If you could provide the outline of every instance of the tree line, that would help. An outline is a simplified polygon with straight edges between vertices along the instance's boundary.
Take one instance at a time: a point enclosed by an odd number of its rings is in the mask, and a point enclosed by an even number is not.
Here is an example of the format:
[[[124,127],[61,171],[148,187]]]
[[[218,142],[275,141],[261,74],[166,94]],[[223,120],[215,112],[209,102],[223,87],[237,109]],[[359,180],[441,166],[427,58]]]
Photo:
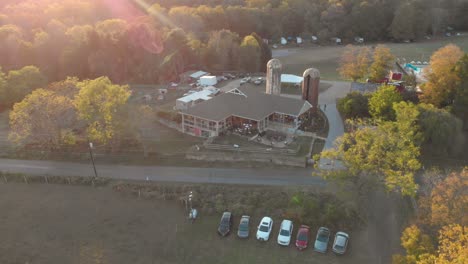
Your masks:
[[[314,35],[327,42],[331,36],[351,40],[358,35],[368,40],[416,40],[430,34],[440,34],[446,31],[448,26],[462,31],[468,28],[468,22],[466,15],[468,8],[468,2],[464,0],[343,0],[328,1],[316,0],[212,0],[208,1],[168,0],[151,2],[159,4],[165,14],[179,22],[179,26],[185,29],[190,28],[190,31],[207,31],[225,28],[242,35],[258,32],[263,38],[276,39],[282,36],[309,36]],[[214,19],[217,23],[210,23]]]
[[[157,14],[155,6],[144,9],[130,6],[129,1],[100,1],[82,0],[76,1],[68,0],[64,1],[48,0],[36,1],[26,0],[19,3],[10,3],[0,8],[0,66],[4,71],[17,70],[30,65],[38,67],[49,83],[62,80],[70,76],[75,76],[81,79],[92,79],[102,76],[107,76],[115,83],[159,83],[178,80],[179,74],[189,69],[226,70],[251,71],[256,72],[263,70],[267,61],[271,58],[271,51],[258,34],[251,32],[241,35],[233,31],[221,29],[207,31],[202,34],[197,34],[189,29],[163,23]],[[131,10],[127,13],[112,12],[118,6]],[[214,19],[213,24],[219,23]]]

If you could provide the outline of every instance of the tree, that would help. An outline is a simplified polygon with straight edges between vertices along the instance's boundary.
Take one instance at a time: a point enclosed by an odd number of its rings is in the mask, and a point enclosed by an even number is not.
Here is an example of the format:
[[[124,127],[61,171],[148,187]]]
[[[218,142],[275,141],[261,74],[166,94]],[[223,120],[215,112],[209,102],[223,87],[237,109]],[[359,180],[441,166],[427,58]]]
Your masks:
[[[457,63],[455,66],[454,71],[457,77],[457,80],[455,86],[455,98],[453,104],[453,110],[452,108],[453,113],[463,121],[465,129],[468,129],[468,54],[465,54]]]
[[[395,57],[391,52],[389,48],[384,45],[377,45],[373,53],[373,61],[369,69],[370,73],[370,79],[376,82],[380,81],[387,76],[388,72],[392,67],[392,63],[394,62]]]
[[[458,81],[459,83],[459,76],[452,70],[463,55],[463,53],[459,47],[452,44],[450,44],[436,51],[431,57],[430,64],[425,73],[428,81],[422,85],[423,94],[422,99],[423,102],[432,104],[437,107],[444,107],[450,105],[452,105],[455,98],[455,88]]]
[[[348,170],[345,177],[338,175],[338,180],[351,179],[356,183],[360,178],[372,177],[377,179],[382,182],[388,190],[400,192],[401,194],[409,196],[414,196],[418,187],[414,180],[414,174],[421,166],[419,160],[420,151],[418,145],[418,140],[419,136],[417,122],[419,113],[415,107],[408,103],[402,102],[394,105],[397,119],[397,122],[382,122],[377,126],[361,124],[358,128],[347,133],[337,140],[337,148],[322,152],[322,157],[334,160],[340,159]]]
[[[425,104],[418,105],[420,113],[418,124],[419,123],[423,137],[423,148],[425,153],[430,153],[435,156],[453,156],[458,154],[462,151],[465,138],[464,138],[462,121],[448,111],[443,109],[438,109],[431,105]]]
[[[240,46],[240,68],[248,72],[252,72],[255,73],[260,71],[260,65],[261,53],[260,46],[256,39],[250,35],[244,38]]]
[[[33,144],[52,149],[59,148],[63,145],[73,145],[77,140],[72,128],[76,127],[76,113],[71,100],[65,96],[57,94],[53,91],[42,89],[37,89],[30,94],[22,101],[14,105],[13,109],[10,113],[10,126],[11,128],[9,138],[16,144],[22,145]]]
[[[17,102],[21,101],[24,97],[35,89],[42,87],[47,84],[46,77],[42,75],[42,74],[38,68],[34,66],[26,66],[19,70],[13,70],[9,72],[6,79],[7,83],[6,91],[4,93],[5,96],[3,100],[5,105],[10,106]]]
[[[108,77],[101,77],[93,80],[86,80],[78,84],[80,91],[74,100],[74,104],[77,110],[79,118],[87,123],[87,131],[89,139],[104,143],[108,143],[112,140],[118,140],[123,125],[121,117],[123,109],[127,103],[130,96],[130,92],[128,86],[123,86],[112,84]]]
[[[373,118],[386,121],[390,121],[395,120],[395,111],[393,108],[393,104],[402,101],[403,99],[400,93],[396,90],[394,86],[390,85],[386,85],[379,87],[379,89],[370,96],[369,101],[369,112]]]
[[[390,26],[390,30],[393,37],[397,40],[415,40],[420,38],[427,34],[430,26],[430,16],[426,15],[429,11],[426,1],[416,0],[411,1],[405,1],[401,2],[396,11],[392,22]]]
[[[421,263],[423,260],[428,258],[430,254],[434,253],[434,246],[429,235],[423,233],[417,226],[413,225],[404,230],[401,237],[401,244],[406,252],[405,256],[398,255],[394,255],[392,261],[393,264],[412,264]]]
[[[261,53],[260,60],[260,71],[265,72],[266,72],[266,66],[268,62],[272,57],[272,52],[270,48],[263,40],[259,35],[254,32],[250,35],[252,36],[256,39],[260,46],[260,55]]]
[[[370,61],[370,52],[369,48],[365,47],[356,47],[352,45],[347,45],[342,55],[340,61],[340,66],[338,70],[342,78],[346,79],[350,79],[355,82],[356,81],[363,78],[367,73],[369,67]]]
[[[439,240],[438,255],[436,259],[435,263],[440,264],[461,264],[465,263],[468,258],[468,227],[465,225],[451,224],[444,227],[439,231]]]
[[[206,53],[207,57],[205,58],[207,66],[219,70],[234,70],[238,69],[239,65],[239,35],[227,30],[222,30],[210,33],[210,38],[207,45]]]
[[[465,213],[468,212],[468,169],[466,169],[461,172],[451,174],[440,183],[436,185],[431,194],[431,220],[432,224],[439,226],[451,224],[459,224],[463,226],[468,226],[468,215]]]
[[[2,107],[6,102],[5,100],[6,98],[7,84],[6,77],[1,68],[0,66],[0,112]]]
[[[337,108],[342,115],[347,119],[361,118],[365,118],[370,116],[368,106],[369,97],[358,92],[351,92],[346,95],[346,97],[338,99]]]

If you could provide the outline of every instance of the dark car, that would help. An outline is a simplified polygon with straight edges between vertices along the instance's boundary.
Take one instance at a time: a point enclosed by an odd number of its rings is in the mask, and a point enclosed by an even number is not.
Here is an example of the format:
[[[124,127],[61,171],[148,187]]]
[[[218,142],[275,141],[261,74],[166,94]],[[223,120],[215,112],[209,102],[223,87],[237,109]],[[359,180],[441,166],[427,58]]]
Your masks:
[[[221,218],[221,220],[218,229],[218,233],[222,236],[227,236],[230,232],[232,224],[232,214],[229,212],[224,212]]]
[[[330,233],[329,229],[324,227],[320,227],[317,233],[316,240],[314,246],[314,250],[321,253],[326,253],[328,245],[329,237],[330,237]]]
[[[296,241],[296,247],[300,250],[307,248],[310,235],[310,229],[309,227],[305,225],[301,225],[298,231]]]
[[[248,238],[249,236],[249,228],[250,216],[244,215],[241,218],[240,223],[239,225],[237,234],[239,238]]]

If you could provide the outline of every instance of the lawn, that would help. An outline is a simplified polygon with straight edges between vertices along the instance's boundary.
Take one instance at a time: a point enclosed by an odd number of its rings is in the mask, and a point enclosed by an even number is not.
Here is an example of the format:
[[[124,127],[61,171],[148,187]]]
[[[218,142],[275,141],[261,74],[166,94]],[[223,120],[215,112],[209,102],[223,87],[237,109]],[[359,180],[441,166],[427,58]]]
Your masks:
[[[274,227],[270,241],[263,243],[256,241],[251,231],[251,238],[244,240],[236,239],[235,232],[240,215],[235,215],[233,233],[226,238],[221,238],[215,233],[221,215],[201,213],[198,220],[192,225],[186,221],[183,205],[177,202],[137,197],[132,195],[118,193],[107,187],[94,188],[77,186],[34,184],[10,184],[0,184],[0,206],[1,218],[0,263],[47,263],[51,264],[74,263],[124,263],[201,263],[205,264],[232,263],[330,263],[375,263],[380,258],[373,248],[382,237],[375,235],[375,242],[369,232],[382,232],[380,229],[363,229],[350,232],[351,238],[349,254],[342,256],[336,256],[330,252],[323,254],[316,253],[309,248],[302,252],[297,251],[292,244],[290,247],[280,247],[275,242],[281,218],[274,218]],[[251,230],[258,224],[260,217],[252,217]],[[274,196],[274,189],[265,188],[265,191],[271,191]],[[384,250],[391,252],[391,247]],[[315,227],[312,234],[316,232]]]
[[[346,46],[326,46],[322,47],[316,46],[311,47],[296,48],[273,50],[273,57],[280,59],[283,65],[283,72],[302,76],[304,70],[311,67],[319,69],[321,73],[321,78],[327,80],[339,80],[340,78],[336,70],[339,65],[339,59],[345,47]],[[408,61],[429,61],[431,54],[438,49],[450,43],[456,44],[466,52],[468,52],[468,32],[463,36],[446,38],[442,38],[412,43],[383,43],[391,49],[393,54],[398,58],[402,59],[404,58]],[[377,43],[368,43],[369,47],[377,45]]]

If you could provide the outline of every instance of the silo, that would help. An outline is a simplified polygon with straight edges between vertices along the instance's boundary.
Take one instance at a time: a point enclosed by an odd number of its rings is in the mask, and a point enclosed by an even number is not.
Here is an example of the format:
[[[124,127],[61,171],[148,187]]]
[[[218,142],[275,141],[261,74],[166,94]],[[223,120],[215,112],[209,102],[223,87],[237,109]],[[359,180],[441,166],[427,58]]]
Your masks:
[[[307,101],[312,105],[312,109],[315,113],[317,111],[318,103],[319,86],[320,80],[320,71],[314,68],[310,68],[305,71],[303,75],[302,90],[302,99]]]
[[[281,91],[281,73],[282,67],[281,62],[277,59],[271,59],[267,64],[266,88],[266,93],[269,94],[280,95]]]

